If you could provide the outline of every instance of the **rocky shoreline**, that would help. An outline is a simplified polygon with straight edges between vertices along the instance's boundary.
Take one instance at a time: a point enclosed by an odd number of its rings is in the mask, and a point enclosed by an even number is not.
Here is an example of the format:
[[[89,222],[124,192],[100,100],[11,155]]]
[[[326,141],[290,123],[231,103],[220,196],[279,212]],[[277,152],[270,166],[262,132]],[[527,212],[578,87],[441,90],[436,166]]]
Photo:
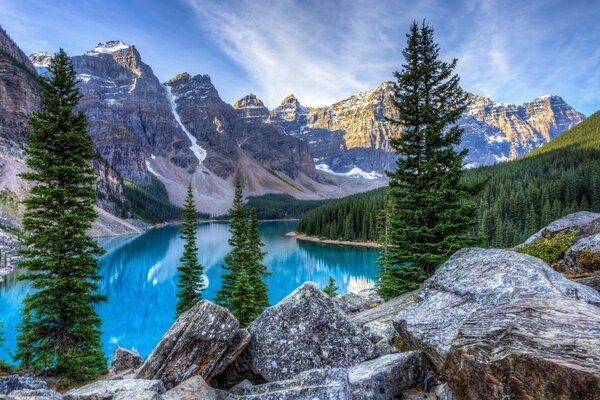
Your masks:
[[[285,235],[288,236],[293,237],[300,241],[306,241],[316,243],[332,245],[349,246],[359,247],[374,248],[380,248],[383,246],[379,243],[373,242],[345,241],[329,239],[322,239],[314,236],[310,236],[306,235],[293,231],[294,232],[289,232]]]
[[[467,248],[456,252],[417,290],[384,303],[373,288],[334,298],[327,296],[313,283],[307,282],[262,314],[246,329],[241,329],[237,320],[228,310],[203,299],[177,320],[145,360],[133,351],[117,348],[112,357],[109,374],[96,382],[61,393],[50,390],[43,380],[16,376],[0,378],[0,397],[9,400],[111,400],[134,399],[169,400],[280,400],[287,399],[362,400],[416,400],[597,399],[600,388],[600,293],[593,288],[569,280],[538,258],[510,250]],[[565,216],[572,226],[584,233],[566,254],[586,250],[599,257],[600,214]],[[565,268],[583,268],[565,260]],[[600,266],[591,273],[600,276]]]

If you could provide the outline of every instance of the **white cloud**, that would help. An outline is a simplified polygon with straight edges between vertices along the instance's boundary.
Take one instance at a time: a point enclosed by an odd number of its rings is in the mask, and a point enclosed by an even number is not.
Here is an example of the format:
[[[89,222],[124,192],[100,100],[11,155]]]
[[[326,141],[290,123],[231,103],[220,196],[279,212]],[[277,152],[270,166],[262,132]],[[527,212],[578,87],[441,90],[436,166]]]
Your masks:
[[[325,105],[380,83],[383,77],[390,78],[395,65],[381,60],[381,55],[388,53],[398,54],[399,43],[388,33],[393,32],[392,23],[399,23],[386,15],[386,8],[362,2],[341,2],[337,8],[317,3],[312,6],[307,3],[288,0],[277,2],[256,2],[247,0],[233,3],[218,1],[187,0],[197,13],[201,26],[208,26],[218,44],[231,58],[247,70],[259,86],[257,92],[269,106],[274,106],[292,91],[305,105]]]

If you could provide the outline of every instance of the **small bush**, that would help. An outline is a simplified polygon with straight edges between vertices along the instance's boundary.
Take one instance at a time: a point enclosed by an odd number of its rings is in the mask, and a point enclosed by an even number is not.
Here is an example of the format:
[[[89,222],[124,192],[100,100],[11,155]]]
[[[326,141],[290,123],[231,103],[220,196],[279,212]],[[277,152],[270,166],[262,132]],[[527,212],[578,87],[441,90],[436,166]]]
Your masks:
[[[586,271],[592,272],[596,271],[600,271],[600,254],[594,253],[591,251],[587,250],[581,252],[577,258],[576,262],[579,268]]]
[[[410,349],[406,343],[404,342],[400,336],[395,336],[393,339],[393,343],[398,352],[406,352],[410,351]]]
[[[567,231],[552,235],[548,233],[544,233],[544,235],[527,246],[524,247],[519,250],[522,253],[530,255],[539,258],[547,263],[554,268],[557,268],[559,262],[572,244],[579,231]]]

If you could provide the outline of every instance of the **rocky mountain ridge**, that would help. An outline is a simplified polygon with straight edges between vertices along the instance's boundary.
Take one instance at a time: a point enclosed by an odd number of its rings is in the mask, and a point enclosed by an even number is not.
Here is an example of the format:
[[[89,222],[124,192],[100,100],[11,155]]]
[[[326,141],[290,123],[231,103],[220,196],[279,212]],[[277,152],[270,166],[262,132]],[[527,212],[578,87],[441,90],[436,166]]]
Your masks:
[[[390,82],[384,82],[375,89],[357,94],[327,107],[304,107],[294,95],[287,96],[278,107],[272,110],[267,119],[263,111],[259,114],[265,122],[274,124],[290,135],[301,138],[308,143],[318,169],[339,174],[347,173],[358,169],[367,172],[383,174],[384,169],[393,169],[396,158],[390,151],[389,140],[401,134],[401,126],[390,123],[387,119],[397,119],[398,115],[392,103],[394,85]],[[585,116],[572,108],[560,96],[550,95],[541,96],[530,102],[519,105],[495,102],[488,98],[468,93],[468,107],[458,123],[464,130],[463,139],[459,148],[466,148],[470,151],[464,162],[468,168],[514,159],[542,145],[583,120]]]

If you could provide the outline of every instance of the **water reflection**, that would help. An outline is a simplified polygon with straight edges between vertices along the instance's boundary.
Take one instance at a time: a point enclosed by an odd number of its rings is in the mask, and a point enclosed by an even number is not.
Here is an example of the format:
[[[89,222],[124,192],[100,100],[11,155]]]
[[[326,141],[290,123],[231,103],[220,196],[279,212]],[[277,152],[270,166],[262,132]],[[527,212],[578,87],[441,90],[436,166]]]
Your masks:
[[[179,236],[177,227],[169,226],[138,236],[104,239],[100,244],[108,251],[100,260],[103,278],[99,290],[108,297],[108,302],[100,305],[98,311],[103,321],[103,341],[107,354],[111,354],[117,344],[129,348],[135,348],[145,357],[172,323],[176,303],[177,265],[183,250],[183,243]],[[341,292],[359,290],[371,284],[376,274],[375,261],[379,253],[373,249],[331,246],[307,242],[300,242],[284,235],[295,228],[297,222],[292,221],[261,222],[260,231],[268,254],[265,261],[272,274],[268,279],[270,302],[275,304],[305,281],[313,281],[321,287],[325,286],[331,274],[336,280]],[[198,237],[199,259],[205,266],[208,285],[203,297],[213,299],[220,285],[221,265],[229,249],[227,242],[229,236],[226,223],[208,223],[200,225]],[[19,282],[13,274],[0,287],[0,319],[4,322],[7,349],[14,349],[16,337],[15,327],[19,320],[22,300],[29,289],[28,282]],[[5,350],[0,350],[0,357],[6,358]]]

